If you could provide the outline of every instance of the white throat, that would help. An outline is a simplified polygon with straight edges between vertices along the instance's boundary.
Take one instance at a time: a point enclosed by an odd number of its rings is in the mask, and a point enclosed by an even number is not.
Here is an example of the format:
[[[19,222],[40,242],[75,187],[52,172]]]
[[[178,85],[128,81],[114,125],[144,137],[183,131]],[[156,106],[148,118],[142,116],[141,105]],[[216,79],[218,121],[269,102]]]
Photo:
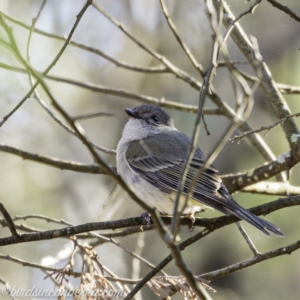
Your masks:
[[[160,125],[156,127],[148,125],[143,122],[139,119],[129,118],[129,119],[124,128],[120,142],[125,143],[131,142],[137,140],[145,139],[150,136],[161,133],[165,131],[173,130],[177,130],[174,126],[170,126]]]

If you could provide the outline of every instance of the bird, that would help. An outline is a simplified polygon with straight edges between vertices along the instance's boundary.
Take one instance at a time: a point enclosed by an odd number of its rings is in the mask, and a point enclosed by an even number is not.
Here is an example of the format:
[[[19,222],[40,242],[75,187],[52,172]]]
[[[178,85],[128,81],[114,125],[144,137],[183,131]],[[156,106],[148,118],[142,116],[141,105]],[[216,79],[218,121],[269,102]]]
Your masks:
[[[117,171],[122,178],[143,201],[163,214],[172,215],[174,210],[174,205],[182,172],[190,151],[191,139],[184,133],[176,129],[170,115],[161,107],[147,104],[143,104],[132,108],[126,108],[125,111],[129,117],[128,121],[124,127],[121,137],[116,150]],[[194,184],[194,178],[205,163],[205,157],[201,149],[197,146],[188,169],[182,193],[179,199],[179,208],[183,215],[192,215],[208,208],[214,209],[228,215],[233,215],[249,223],[270,237],[270,232],[278,236],[283,236],[278,227],[271,223],[253,214],[238,204],[232,197],[218,174],[218,170],[212,165],[206,167]]]

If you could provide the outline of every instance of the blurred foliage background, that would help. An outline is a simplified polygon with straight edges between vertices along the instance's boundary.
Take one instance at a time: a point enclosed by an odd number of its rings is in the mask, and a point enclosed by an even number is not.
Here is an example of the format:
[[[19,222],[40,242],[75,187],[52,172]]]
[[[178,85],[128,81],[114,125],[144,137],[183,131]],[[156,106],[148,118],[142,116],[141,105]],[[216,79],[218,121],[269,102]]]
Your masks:
[[[143,211],[119,188],[111,194],[115,182],[107,176],[64,171],[0,152],[0,199],[12,216],[38,214],[78,224],[136,216]],[[97,55],[69,45],[50,74],[141,94],[197,106],[200,93],[174,76],[166,74],[150,74],[126,70]],[[0,142],[34,153],[80,162],[93,163],[92,158],[83,144],[55,123],[32,96],[1,128],[0,133]],[[240,24],[248,34],[256,37],[260,50],[276,81],[293,85],[300,85],[299,33],[300,23],[263,1],[254,12],[241,20]],[[281,256],[211,282],[211,286],[217,290],[212,299],[297,299],[300,292],[300,253],[296,252],[289,256]],[[139,105],[138,101],[107,94],[93,92],[77,86],[50,80],[46,80],[62,106],[73,116],[100,111],[116,113],[114,117],[99,117],[80,122],[92,141],[107,148],[115,149],[127,118],[123,108]],[[176,41],[165,20],[158,1],[149,0],[113,1],[102,0],[96,2],[150,48],[165,56],[178,67],[200,80],[199,76]],[[145,67],[158,65],[158,62],[128,39],[121,31],[91,6],[83,17],[74,35],[74,40],[106,52],[113,57],[131,64]],[[183,251],[184,259],[196,275],[217,269],[251,257],[252,253],[235,226],[231,225],[212,234]],[[202,1],[190,0],[186,1],[166,1],[169,12],[181,36],[199,62],[206,68],[210,58],[212,34]],[[13,245],[1,248],[1,253],[8,254],[33,262],[62,266],[65,258],[72,250],[72,242],[66,239],[53,240]],[[279,226],[287,238],[274,237],[270,239],[245,223],[246,228],[258,249],[263,252],[290,244],[299,238],[299,207],[292,207],[265,217]],[[36,25],[40,29],[61,36],[67,36],[85,1],[53,0],[47,2]],[[222,174],[246,171],[264,163],[263,157],[244,139],[240,144],[228,142],[214,163]],[[0,112],[2,118],[20,101],[30,88],[28,75],[0,68]],[[0,273],[8,282],[26,288],[34,286],[52,287],[53,283],[49,279],[43,280],[45,274],[41,271],[0,260]],[[44,71],[63,45],[62,41],[33,33],[30,48],[31,64],[39,71]],[[133,266],[132,257],[113,245],[103,245],[96,248],[101,262],[121,277],[131,277]],[[39,11],[42,1],[27,0],[15,1],[1,0],[0,7],[4,13],[30,26]],[[205,130],[201,129],[199,145],[207,155],[222,135],[229,121],[222,116],[208,115],[206,119],[211,136],[207,136]],[[259,88],[255,94],[254,108],[248,121],[255,129],[276,122],[275,116]],[[154,264],[158,263],[170,252],[154,231],[143,233],[145,246],[140,254]],[[233,105],[233,90],[227,69],[220,67],[214,80],[216,91],[228,105]],[[263,137],[276,156],[289,150],[281,127],[276,127]],[[190,136],[193,130],[196,115],[169,109],[177,128]],[[239,193],[234,197],[243,207],[250,207],[273,200],[279,197]],[[29,30],[9,21],[20,49],[25,58]],[[247,9],[252,2],[228,0],[230,7],[236,16]],[[0,61],[15,66],[21,65],[6,48],[0,46]],[[229,37],[228,46],[232,60],[246,60]],[[286,95],[286,100],[293,114],[300,110],[298,96]],[[30,226],[46,229],[59,227],[40,220],[27,220]],[[134,235],[118,241],[134,251],[138,237]],[[280,1],[300,16],[300,5],[298,0]],[[291,175],[291,184],[299,185],[299,167],[295,167]],[[115,165],[115,155],[100,153],[110,165]],[[174,275],[179,274],[173,262],[166,267],[167,272]],[[144,299],[156,299],[146,287],[142,294]],[[186,228],[182,228],[181,237],[185,238],[192,235]],[[141,265],[140,278],[149,271],[148,267]],[[214,104],[207,98],[205,108],[215,108]],[[0,231],[1,237],[11,234],[4,227]],[[217,216],[218,212],[208,212],[205,216]],[[0,37],[4,39],[4,31],[0,27]],[[244,69],[251,73],[251,68],[245,64]],[[41,97],[47,102],[45,95],[41,92]]]

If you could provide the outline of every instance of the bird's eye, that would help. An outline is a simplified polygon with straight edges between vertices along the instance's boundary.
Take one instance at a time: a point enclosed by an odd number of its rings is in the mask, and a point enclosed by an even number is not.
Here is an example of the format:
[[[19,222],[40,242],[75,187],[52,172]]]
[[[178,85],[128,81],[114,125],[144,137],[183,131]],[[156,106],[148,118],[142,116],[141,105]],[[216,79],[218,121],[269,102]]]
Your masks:
[[[151,117],[154,122],[158,122],[159,120],[159,118],[155,115]]]

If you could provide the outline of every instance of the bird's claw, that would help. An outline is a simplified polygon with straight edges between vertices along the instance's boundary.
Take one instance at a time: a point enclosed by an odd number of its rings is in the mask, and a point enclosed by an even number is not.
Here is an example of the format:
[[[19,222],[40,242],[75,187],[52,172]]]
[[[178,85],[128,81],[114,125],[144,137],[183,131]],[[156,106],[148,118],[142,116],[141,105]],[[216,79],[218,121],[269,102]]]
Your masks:
[[[191,232],[193,231],[195,227],[194,225],[195,221],[194,212],[191,212],[189,213],[185,216],[191,220],[191,224],[189,226],[188,224],[188,228]]]
[[[145,211],[147,212],[144,212],[139,216],[145,219],[144,220],[146,221],[146,224],[147,222],[146,226],[150,226],[151,224],[151,214],[150,216],[149,212]],[[141,228],[142,230],[142,225]]]

